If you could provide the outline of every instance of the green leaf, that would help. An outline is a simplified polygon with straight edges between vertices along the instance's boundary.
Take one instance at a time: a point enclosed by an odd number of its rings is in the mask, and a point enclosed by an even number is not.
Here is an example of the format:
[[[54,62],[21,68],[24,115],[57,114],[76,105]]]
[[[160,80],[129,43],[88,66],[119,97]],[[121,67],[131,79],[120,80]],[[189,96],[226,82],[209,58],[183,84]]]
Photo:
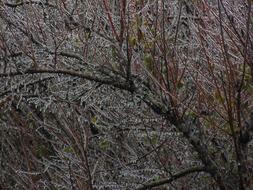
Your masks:
[[[111,50],[111,54],[114,59],[116,59],[118,55],[117,51],[115,47],[112,47]]]
[[[147,70],[151,72],[153,71],[154,61],[152,56],[150,55],[145,55],[144,60],[144,64]]]
[[[155,175],[155,178],[154,176],[153,181],[157,182],[158,181],[160,180],[160,176],[159,175]]]
[[[97,117],[96,116],[92,116],[91,121],[92,124],[96,125],[97,121]]]
[[[48,148],[44,145],[43,144],[39,144],[36,148],[35,153],[38,158],[39,156],[39,158],[48,156],[49,152]]]
[[[223,97],[217,90],[214,95],[214,98],[220,103],[224,103],[225,101],[225,97]]]
[[[144,48],[145,50],[149,50],[153,48],[154,46],[152,42],[145,42],[144,44]]]
[[[99,148],[104,151],[105,151],[109,148],[110,144],[110,143],[107,139],[103,138],[102,138],[99,143]]]
[[[135,36],[131,36],[129,39],[129,44],[133,47],[137,45],[137,40]]]
[[[74,151],[72,147],[70,146],[65,147],[63,150],[65,153],[73,153]]]
[[[77,36],[74,40],[73,45],[76,47],[81,47],[82,44],[79,38]]]
[[[34,127],[33,123],[31,121],[28,125],[28,128],[33,129]]]
[[[154,134],[151,139],[151,141],[152,145],[156,145],[158,142],[158,135],[156,134]]]
[[[188,111],[184,114],[187,116],[191,118],[196,118],[197,117],[197,113],[193,111]]]
[[[177,88],[180,89],[184,86],[184,83],[181,81],[180,80],[177,84]]]

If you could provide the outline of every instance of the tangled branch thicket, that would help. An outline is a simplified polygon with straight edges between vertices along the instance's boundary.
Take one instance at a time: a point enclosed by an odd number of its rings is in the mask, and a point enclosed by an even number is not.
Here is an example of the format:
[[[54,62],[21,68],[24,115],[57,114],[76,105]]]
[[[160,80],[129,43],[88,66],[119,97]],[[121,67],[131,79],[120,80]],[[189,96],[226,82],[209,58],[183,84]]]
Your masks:
[[[105,0],[96,1],[86,0],[1,0],[0,6],[0,189],[70,189],[74,190],[117,189],[197,189],[248,190],[253,188],[253,98],[253,39],[252,0]]]

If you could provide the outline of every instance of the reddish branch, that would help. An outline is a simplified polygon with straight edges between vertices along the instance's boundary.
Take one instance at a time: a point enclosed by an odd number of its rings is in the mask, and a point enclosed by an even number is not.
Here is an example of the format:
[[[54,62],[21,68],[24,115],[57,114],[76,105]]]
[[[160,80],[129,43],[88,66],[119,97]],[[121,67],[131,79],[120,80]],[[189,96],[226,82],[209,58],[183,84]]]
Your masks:
[[[116,31],[114,24],[112,20],[112,15],[111,17],[110,11],[108,7],[108,4],[106,0],[103,0],[104,7],[106,11],[109,21],[112,31],[116,38],[118,42],[119,40],[120,42],[120,39]]]

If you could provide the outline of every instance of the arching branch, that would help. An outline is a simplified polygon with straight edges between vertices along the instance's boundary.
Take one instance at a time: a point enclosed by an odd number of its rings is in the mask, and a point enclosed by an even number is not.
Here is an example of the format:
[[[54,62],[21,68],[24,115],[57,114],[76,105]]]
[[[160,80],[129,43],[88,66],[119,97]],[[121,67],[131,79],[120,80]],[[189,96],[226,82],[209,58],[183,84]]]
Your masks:
[[[60,74],[72,76],[82,78],[91,81],[116,87],[117,88],[124,90],[131,91],[131,87],[124,81],[117,78],[118,79],[113,78],[113,79],[108,78],[97,77],[94,75],[86,73],[82,73],[64,70],[59,70],[41,69],[29,69],[22,72],[16,72],[4,73],[0,73],[0,77],[11,77],[23,75],[32,74]]]

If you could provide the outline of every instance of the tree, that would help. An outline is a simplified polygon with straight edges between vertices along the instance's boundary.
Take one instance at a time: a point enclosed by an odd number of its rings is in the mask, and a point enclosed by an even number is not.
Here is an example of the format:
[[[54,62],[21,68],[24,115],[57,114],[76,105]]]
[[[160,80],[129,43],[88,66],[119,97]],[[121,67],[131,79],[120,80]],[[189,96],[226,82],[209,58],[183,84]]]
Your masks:
[[[171,185],[180,188],[187,184],[189,188],[250,189],[253,184],[252,177],[253,159],[252,142],[253,127],[252,98],[253,53],[252,36],[252,0],[222,1],[188,1],[180,0],[166,1],[162,0],[150,1],[141,0],[129,1],[95,1],[83,0],[79,1],[35,1],[1,2],[0,22],[1,26],[0,56],[1,72],[1,123],[2,151],[1,160],[3,173],[1,177],[2,184],[11,185],[18,188],[79,189],[149,189],[155,187]]]

